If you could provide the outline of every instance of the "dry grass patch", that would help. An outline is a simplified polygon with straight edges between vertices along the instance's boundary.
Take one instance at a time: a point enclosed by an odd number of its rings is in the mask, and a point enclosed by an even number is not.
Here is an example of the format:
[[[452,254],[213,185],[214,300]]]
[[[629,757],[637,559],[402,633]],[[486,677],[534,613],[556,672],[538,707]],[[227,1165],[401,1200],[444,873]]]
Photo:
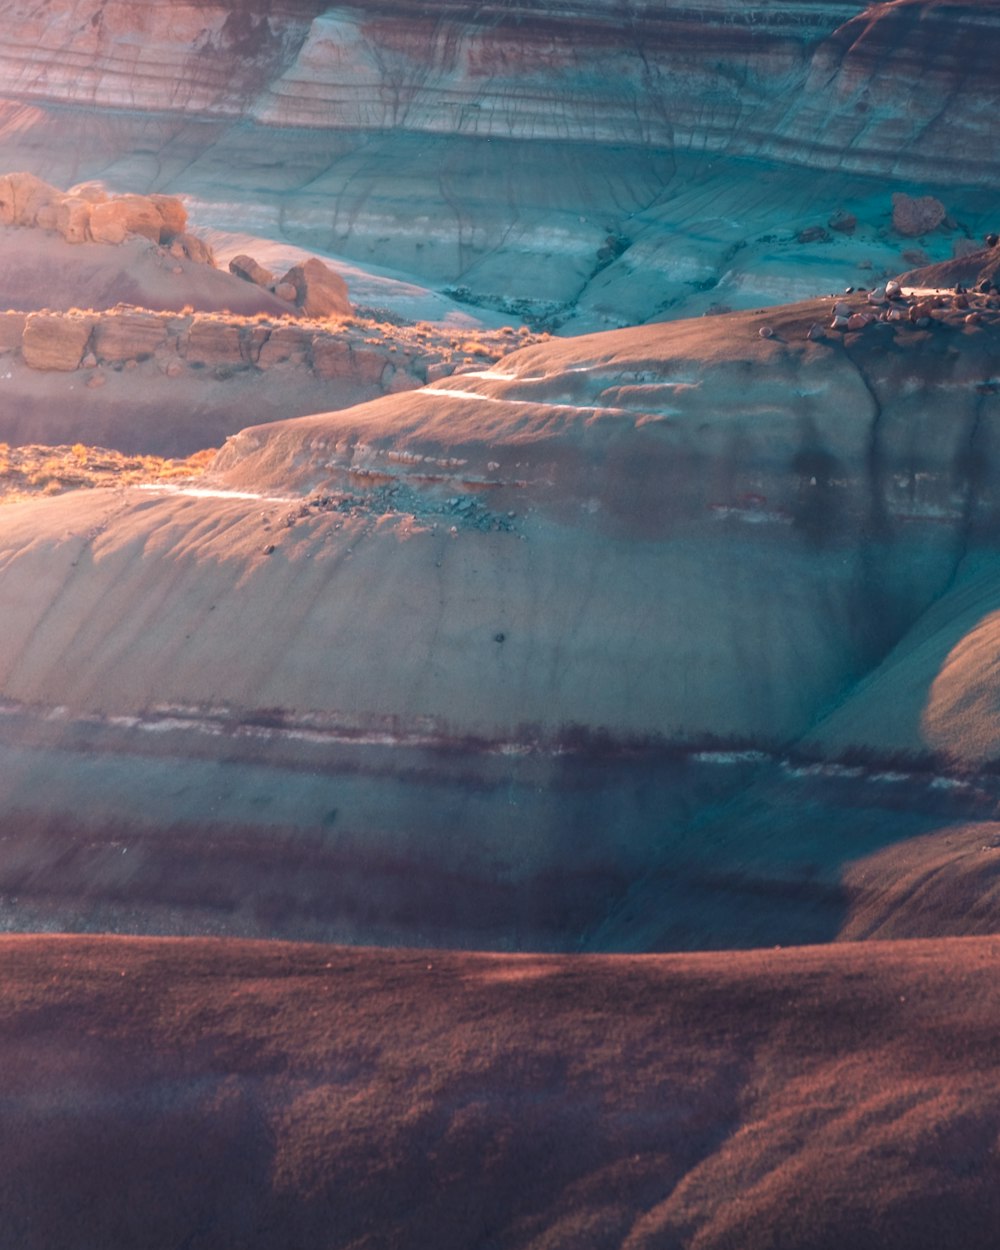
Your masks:
[[[216,449],[204,449],[184,459],[171,459],[150,455],[129,456],[115,450],[76,443],[71,446],[30,445],[13,447],[0,443],[0,504],[14,502],[33,495],[62,493],[67,490],[118,487],[163,482],[178,482],[196,479],[202,475],[216,454]]]

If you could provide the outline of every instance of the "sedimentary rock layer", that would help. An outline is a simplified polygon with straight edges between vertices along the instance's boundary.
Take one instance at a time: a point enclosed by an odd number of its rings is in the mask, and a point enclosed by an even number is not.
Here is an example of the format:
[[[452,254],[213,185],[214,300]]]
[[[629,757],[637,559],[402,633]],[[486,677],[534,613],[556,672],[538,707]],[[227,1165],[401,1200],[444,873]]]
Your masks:
[[[38,14],[29,6],[10,0],[2,6],[7,36],[0,60],[7,98],[227,118],[250,116],[271,127],[353,131],[400,129],[487,137],[621,143],[776,155],[805,165],[836,163],[883,172],[885,159],[926,177],[936,167],[982,182],[990,158],[982,146],[984,106],[995,98],[994,62],[1000,22],[996,3],[969,4],[898,0],[863,11],[849,0],[798,0],[757,8],[722,0],[693,8],[680,2],[658,5],[581,0],[544,6],[382,3],[374,5],[269,2],[129,5],[98,0],[78,0]]]
[[[734,269],[765,273],[774,263],[771,247],[847,206],[861,217],[877,265],[906,267],[877,234],[893,191],[950,190],[949,211],[963,229],[980,234],[992,205],[975,198],[999,176],[988,124],[1000,104],[994,72],[1000,35],[998,7],[900,0],[860,12],[858,3],[797,2],[755,8],[720,0],[707,6],[610,4],[460,6],[205,4],[135,6],[80,0],[40,19],[23,4],[7,4],[7,40],[0,59],[6,90],[0,104],[0,155],[66,185],[83,177],[102,177],[115,187],[180,192],[213,224],[291,238],[314,248],[451,284],[494,306],[526,301],[535,316],[564,315],[582,301],[592,326],[651,318],[678,307]],[[771,303],[808,294],[780,273],[757,287]],[[761,298],[737,281],[705,303],[751,308]],[[844,265],[821,249],[808,257],[811,274],[835,284]],[[779,271],[805,259],[793,246]]]

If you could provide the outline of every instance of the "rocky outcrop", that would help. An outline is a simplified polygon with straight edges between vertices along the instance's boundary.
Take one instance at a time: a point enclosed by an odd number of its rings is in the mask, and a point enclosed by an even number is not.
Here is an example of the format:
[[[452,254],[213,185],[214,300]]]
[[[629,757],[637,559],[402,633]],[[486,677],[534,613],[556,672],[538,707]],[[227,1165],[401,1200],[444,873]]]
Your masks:
[[[34,175],[22,172],[0,176],[0,225],[33,226],[37,224],[39,214],[48,210],[59,194],[56,189]]]
[[[25,363],[37,370],[73,371],[79,368],[95,323],[94,317],[32,313],[26,317],[21,345]]]
[[[120,244],[129,236],[144,237],[156,243],[169,243],[177,237],[184,237],[187,215],[183,204],[174,197],[164,195],[146,196],[131,194],[108,196],[100,187],[85,184],[65,194],[32,174],[22,172],[0,176],[0,224],[39,228],[58,232],[67,242],[78,244],[89,242]]]
[[[170,244],[170,254],[176,259],[182,259],[186,258],[198,264],[202,264],[212,267],[216,266],[213,252],[210,246],[197,236],[189,232],[184,232],[176,237]]]
[[[90,213],[90,233],[94,241],[116,244],[123,242],[128,235],[133,234],[158,242],[164,229],[163,219],[153,202],[145,197],[134,195],[127,195],[92,206]]]
[[[310,357],[310,350],[322,350],[316,348],[316,336],[311,335],[307,329],[288,325],[278,325],[273,329],[258,353],[258,363],[261,369],[265,369],[288,364],[299,365],[306,363]]]
[[[220,319],[208,317],[193,317],[187,331],[180,339],[180,351],[189,363],[198,366],[241,366],[248,363],[243,350],[243,327]]]
[[[188,216],[186,208],[176,197],[153,193],[148,197],[160,217],[160,232],[156,241],[167,244],[175,238],[184,236],[187,230]]]

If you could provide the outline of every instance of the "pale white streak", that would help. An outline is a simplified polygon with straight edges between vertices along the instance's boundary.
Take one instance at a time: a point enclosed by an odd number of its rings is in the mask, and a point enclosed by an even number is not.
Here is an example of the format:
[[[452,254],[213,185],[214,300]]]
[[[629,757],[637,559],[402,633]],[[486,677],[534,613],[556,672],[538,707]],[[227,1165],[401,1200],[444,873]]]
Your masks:
[[[200,487],[182,486],[171,484],[150,483],[138,485],[135,489],[153,492],[199,498],[235,499],[287,504],[301,502],[299,498],[283,496],[270,496],[255,492]]]

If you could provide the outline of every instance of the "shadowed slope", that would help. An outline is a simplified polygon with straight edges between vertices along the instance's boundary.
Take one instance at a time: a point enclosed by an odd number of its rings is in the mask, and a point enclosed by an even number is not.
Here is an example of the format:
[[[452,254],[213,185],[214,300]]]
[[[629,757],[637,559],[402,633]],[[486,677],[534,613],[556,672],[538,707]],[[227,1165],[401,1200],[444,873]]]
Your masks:
[[[5,1246],[50,1250],[76,1245],[84,1209],[89,1237],[125,1250],[196,1245],[284,1248],[541,1247],[647,1250],[664,1246],[884,1250],[992,1247],[1000,1213],[997,1144],[997,942],[977,939],[741,955],[561,960],[189,942],[7,938],[0,945],[5,991],[0,1020],[0,1089],[6,1106],[0,1143]]]

